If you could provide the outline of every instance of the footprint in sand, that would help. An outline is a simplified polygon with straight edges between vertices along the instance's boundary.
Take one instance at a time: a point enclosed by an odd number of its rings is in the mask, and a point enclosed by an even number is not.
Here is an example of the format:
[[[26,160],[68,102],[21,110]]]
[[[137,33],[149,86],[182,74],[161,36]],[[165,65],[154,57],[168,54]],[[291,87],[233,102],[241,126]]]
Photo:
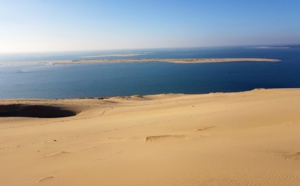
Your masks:
[[[208,127],[204,127],[194,130],[197,131],[203,131],[216,127],[214,126],[210,126]]]
[[[37,181],[36,183],[39,183],[49,181],[55,178],[53,177],[55,176],[47,176],[49,177],[45,177]]]
[[[300,152],[296,152],[296,153],[285,155],[285,159],[290,160],[290,159],[295,160],[300,160]]]
[[[182,135],[159,135],[157,136],[148,136],[145,138],[145,142],[148,143],[162,141],[168,140],[183,139],[187,137],[188,136]]]
[[[108,137],[108,139],[112,142],[123,141],[127,140],[127,138],[117,137]]]
[[[71,152],[63,151],[58,151],[60,152],[55,152],[45,155],[46,158],[59,156],[62,155],[70,153]]]

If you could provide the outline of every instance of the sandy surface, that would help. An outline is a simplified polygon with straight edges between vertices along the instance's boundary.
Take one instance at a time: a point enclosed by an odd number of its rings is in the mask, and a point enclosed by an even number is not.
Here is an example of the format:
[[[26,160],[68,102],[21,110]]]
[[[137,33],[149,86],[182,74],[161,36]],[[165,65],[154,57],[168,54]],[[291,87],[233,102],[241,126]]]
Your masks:
[[[300,185],[300,89],[282,89],[266,90],[265,89],[239,93],[218,93],[199,95],[190,95],[170,94],[139,97],[140,96],[68,100],[1,100],[1,115],[17,114],[31,115],[37,111],[41,112],[49,106],[57,109],[45,112],[55,114],[67,110],[78,115],[69,117],[55,118],[0,117],[0,186],[53,185],[57,186],[108,185],[212,185],[283,185],[296,186]],[[7,108],[2,105],[14,105]]]

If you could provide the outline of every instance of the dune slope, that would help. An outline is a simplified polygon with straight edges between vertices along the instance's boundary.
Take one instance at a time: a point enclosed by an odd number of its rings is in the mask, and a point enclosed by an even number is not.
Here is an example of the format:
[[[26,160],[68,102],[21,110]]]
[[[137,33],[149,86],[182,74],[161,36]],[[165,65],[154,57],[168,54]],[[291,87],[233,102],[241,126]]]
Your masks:
[[[247,92],[233,93],[217,93],[198,95],[187,95],[175,94],[86,99],[54,100],[1,100],[0,105],[35,105],[44,106],[37,108],[55,107],[57,112],[66,111],[76,114],[75,116],[53,118],[34,118],[29,115],[19,115],[14,111],[14,117],[0,117],[0,185],[14,186],[41,185],[72,186],[92,185],[233,185],[300,185],[300,89],[260,89]]]

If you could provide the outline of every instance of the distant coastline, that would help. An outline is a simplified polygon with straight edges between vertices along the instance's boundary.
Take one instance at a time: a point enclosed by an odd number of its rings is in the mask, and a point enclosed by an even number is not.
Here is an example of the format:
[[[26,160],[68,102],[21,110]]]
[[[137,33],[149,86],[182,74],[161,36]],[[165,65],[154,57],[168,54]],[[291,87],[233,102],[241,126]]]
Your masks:
[[[51,63],[56,65],[69,64],[80,64],[101,63],[124,63],[145,62],[161,62],[178,63],[182,64],[203,63],[215,63],[236,62],[277,62],[281,61],[277,59],[259,58],[210,58],[182,59],[174,59],[154,58],[150,58],[148,59],[105,59],[85,60],[77,60],[67,61],[53,62]]]
[[[276,46],[263,46],[255,47],[258,49],[285,49],[296,48],[300,48],[300,45],[280,45]]]
[[[93,59],[75,60],[53,61],[49,62],[49,61],[27,62],[12,62],[8,63],[4,62],[0,62],[0,65],[6,65],[31,64],[31,65],[38,64],[62,65],[75,64],[85,64],[106,63],[125,63],[146,62],[161,62],[178,63],[182,64],[203,63],[216,63],[237,62],[277,62],[282,61],[278,59],[260,58],[193,58],[176,59],[158,58],[146,58],[144,59]]]

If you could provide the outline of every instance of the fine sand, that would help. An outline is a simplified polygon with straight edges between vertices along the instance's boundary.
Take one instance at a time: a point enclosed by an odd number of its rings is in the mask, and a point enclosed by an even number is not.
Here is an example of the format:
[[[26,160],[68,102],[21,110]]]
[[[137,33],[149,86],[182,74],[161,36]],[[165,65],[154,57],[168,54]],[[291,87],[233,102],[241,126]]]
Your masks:
[[[162,95],[83,99],[47,100],[0,100],[0,181],[0,186],[23,186],[40,185],[71,186],[96,185],[156,185],[160,186],[189,185],[245,185],[300,186],[300,89],[260,89],[246,92],[234,93],[215,93],[199,95],[166,94]]]

